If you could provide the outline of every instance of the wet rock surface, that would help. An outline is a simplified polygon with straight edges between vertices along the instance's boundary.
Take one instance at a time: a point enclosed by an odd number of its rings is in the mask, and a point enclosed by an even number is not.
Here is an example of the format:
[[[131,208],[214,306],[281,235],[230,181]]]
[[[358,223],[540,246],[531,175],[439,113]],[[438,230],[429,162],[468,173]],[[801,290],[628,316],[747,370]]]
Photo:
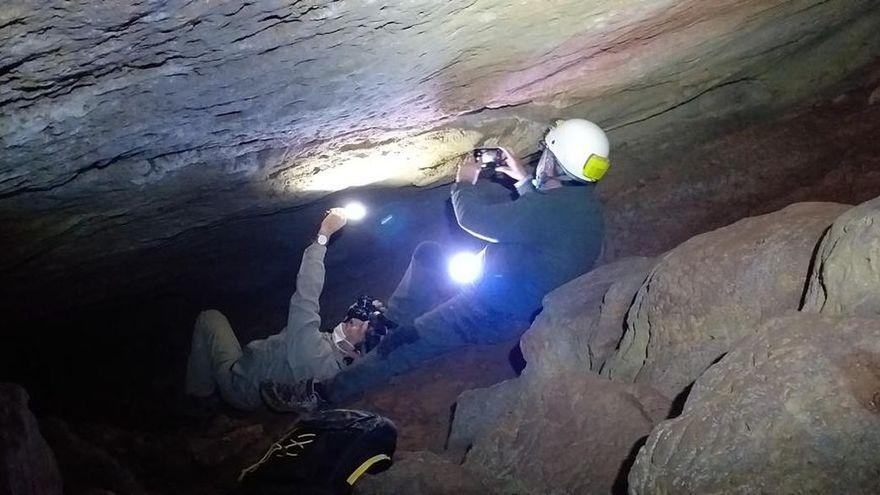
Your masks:
[[[55,456],[43,437],[36,419],[28,407],[29,397],[26,391],[18,385],[7,383],[0,383],[0,492],[12,495],[60,495],[62,491],[62,481]]]
[[[620,344],[620,350],[602,373],[617,381],[645,383],[674,398],[716,360],[722,356],[764,319],[798,308],[814,250],[825,230],[849,206],[825,203],[800,203],[774,213],[745,219],[731,225],[693,238],[663,256],[639,291],[626,318],[626,332]]]
[[[880,336],[880,320],[793,313],[752,329],[753,335],[742,342],[698,379],[680,417],[659,424],[639,453],[629,478],[631,494],[775,493],[876,493],[880,485]]]
[[[880,199],[874,199],[849,210],[839,217],[824,236],[818,250],[811,272],[802,310],[806,312],[867,317],[880,315]]]

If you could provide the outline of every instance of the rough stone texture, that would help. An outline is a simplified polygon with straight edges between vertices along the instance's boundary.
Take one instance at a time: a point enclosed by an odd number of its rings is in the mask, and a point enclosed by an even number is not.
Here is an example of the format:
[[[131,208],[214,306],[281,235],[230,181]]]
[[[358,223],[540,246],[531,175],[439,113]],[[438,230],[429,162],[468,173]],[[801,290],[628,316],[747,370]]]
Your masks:
[[[74,493],[89,490],[108,490],[114,493],[122,493],[140,495],[148,493],[128,466],[115,455],[95,443],[101,443],[104,439],[100,432],[96,432],[93,438],[87,439],[72,431],[67,423],[57,418],[51,418],[43,422],[47,439],[57,454],[60,467],[65,476],[65,489]],[[174,452],[168,450],[165,455],[170,458],[174,457]]]
[[[11,495],[53,495],[62,493],[62,481],[54,454],[42,436],[36,419],[28,408],[29,396],[23,388],[14,384],[0,383],[0,492]]]
[[[355,495],[384,495],[396,493],[411,495],[492,495],[496,493],[491,484],[486,483],[459,465],[433,453],[424,451],[414,452],[401,451],[396,453],[393,466],[388,470],[375,476],[368,475],[359,480],[355,487]]]
[[[834,315],[869,316],[880,316],[880,197],[851,209],[839,217],[824,236],[814,261],[802,310],[808,312],[817,312]]]
[[[561,370],[565,369],[598,371],[615,350],[622,335],[624,318],[635,295],[656,261],[650,258],[627,258],[598,268],[556,289],[544,298],[543,309],[521,340],[522,353],[528,364],[525,373],[535,373],[551,376]]]
[[[447,449],[461,455],[470,448],[476,438],[481,437],[497,425],[497,419],[518,406],[520,394],[528,387],[542,388],[545,383],[555,381],[560,373],[569,372],[580,374],[588,370],[598,371],[614,350],[622,334],[624,317],[634,296],[655,261],[649,258],[629,258],[602,266],[563,285],[544,298],[542,311],[520,340],[521,351],[527,363],[521,379],[502,382],[490,387],[465,391],[458,398],[454,414],[454,425],[447,442]]]
[[[682,415],[656,427],[639,453],[629,478],[631,494],[783,493],[814,494],[876,494],[880,488],[880,320],[833,317],[795,313],[766,323],[699,378],[689,396]]]
[[[249,445],[255,443],[265,435],[263,425],[255,424],[237,428],[217,438],[191,438],[188,442],[194,458],[199,465],[206,467],[218,466],[232,457],[240,453]]]
[[[646,436],[655,424],[667,416],[670,401],[641,386],[614,383],[587,371],[565,370],[550,379],[532,379],[525,377],[505,382],[490,389],[464,395],[459,398],[451,435],[451,447],[457,448],[466,441],[466,434],[476,433],[463,466],[491,482],[502,494],[544,494],[609,493],[624,482],[629,460],[640,439]],[[475,428],[467,422],[481,413],[491,419],[481,428]]]
[[[614,131],[615,143],[649,138],[651,150],[666,139],[654,131],[673,130],[668,123],[700,122],[736,111],[772,110],[817,95],[874,57],[880,44],[879,15],[871,0],[800,0],[770,4],[754,0],[727,0],[712,3],[668,0],[579,2],[568,0],[530,4],[491,1],[415,2],[191,2],[106,3],[14,0],[0,12],[0,232],[0,276],[15,276],[16,287],[70,276],[71,266],[107,271],[122,263],[110,255],[134,254],[226,222],[290,208],[331,190],[378,181],[420,184],[449,177],[448,158],[498,134],[518,152],[527,151],[552,118],[589,115]]]
[[[878,87],[871,93],[868,100],[868,104],[870,105],[874,105],[878,103],[880,103],[880,87]]]
[[[523,387],[520,379],[511,379],[483,388],[476,388],[462,392],[456,400],[446,446],[451,455],[464,457],[478,438],[482,438],[498,425],[500,418],[504,418],[507,414],[518,406]]]
[[[489,346],[475,346],[442,356],[425,364],[418,369],[396,378],[388,385],[368,391],[363,398],[345,407],[372,411],[392,419],[398,427],[397,449],[414,451],[421,450],[442,451],[447,444],[452,416],[451,408],[460,394],[470,394],[470,389],[480,389],[516,376],[508,361],[508,355],[515,342],[507,342],[502,344]]]
[[[639,291],[626,318],[626,329],[620,349],[602,373],[617,381],[646,383],[670,397],[677,396],[710,365],[764,319],[798,308],[808,274],[811,257],[824,231],[848,206],[830,203],[799,203],[770,214],[745,219],[723,228],[695,237],[664,255]]]

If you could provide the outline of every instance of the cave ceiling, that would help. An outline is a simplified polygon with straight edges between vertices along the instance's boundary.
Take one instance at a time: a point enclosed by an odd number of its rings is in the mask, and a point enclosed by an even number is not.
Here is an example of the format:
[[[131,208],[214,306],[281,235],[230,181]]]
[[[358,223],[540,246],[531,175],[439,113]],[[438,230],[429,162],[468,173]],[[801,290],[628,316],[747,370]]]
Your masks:
[[[694,0],[498,1],[494,0],[326,1],[10,1],[0,11],[0,275],[21,284],[62,274],[73,264],[98,266],[110,256],[155,247],[205,226],[299,207],[336,191],[359,186],[426,186],[451,180],[452,158],[481,143],[502,143],[523,154],[533,152],[538,137],[555,118],[588,116],[609,130],[615,147],[630,145],[637,152],[661,145],[670,135],[739,113],[761,114],[814,98],[872,60],[880,47],[880,12],[874,0]],[[620,161],[620,171],[636,166]]]

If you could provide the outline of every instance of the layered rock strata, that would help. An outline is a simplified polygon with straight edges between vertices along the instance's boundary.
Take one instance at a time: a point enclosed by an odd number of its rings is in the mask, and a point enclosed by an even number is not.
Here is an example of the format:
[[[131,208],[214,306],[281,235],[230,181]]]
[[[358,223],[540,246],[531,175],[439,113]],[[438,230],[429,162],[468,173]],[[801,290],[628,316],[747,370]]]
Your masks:
[[[225,224],[300,205],[335,190],[372,183],[423,184],[450,178],[449,158],[495,136],[518,152],[529,152],[554,118],[588,115],[610,130],[616,145],[644,140],[647,151],[732,113],[755,115],[817,96],[872,59],[880,46],[880,15],[869,0],[767,2],[732,0],[711,3],[667,0],[582,3],[571,0],[529,5],[495,1],[411,2],[184,2],[113,4],[45,0],[37,4],[18,0],[6,4],[0,16],[0,274],[30,294],[46,285],[92,276],[193,233],[199,234]],[[626,176],[639,172],[635,162],[621,159],[618,170]],[[145,276],[134,285],[148,286],[156,278]]]

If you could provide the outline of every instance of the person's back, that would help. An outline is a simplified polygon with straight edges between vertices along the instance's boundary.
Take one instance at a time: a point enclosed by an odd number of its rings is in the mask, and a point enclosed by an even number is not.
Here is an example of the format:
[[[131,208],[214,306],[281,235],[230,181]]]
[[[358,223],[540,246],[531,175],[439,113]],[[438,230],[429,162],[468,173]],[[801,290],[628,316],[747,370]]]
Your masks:
[[[489,304],[502,308],[529,307],[532,312],[540,307],[543,296],[555,288],[590,270],[601,249],[604,233],[604,224],[601,204],[596,196],[594,184],[571,184],[548,191],[525,194],[511,204],[515,207],[510,212],[514,218],[507,222],[488,220],[496,225],[492,230],[497,242],[487,244],[486,274],[475,293]],[[459,216],[459,221],[471,226],[470,220],[463,211]],[[487,219],[486,210],[476,210],[474,214]],[[474,193],[481,194],[480,187],[476,185]],[[459,188],[452,194],[460,196],[462,192]]]

